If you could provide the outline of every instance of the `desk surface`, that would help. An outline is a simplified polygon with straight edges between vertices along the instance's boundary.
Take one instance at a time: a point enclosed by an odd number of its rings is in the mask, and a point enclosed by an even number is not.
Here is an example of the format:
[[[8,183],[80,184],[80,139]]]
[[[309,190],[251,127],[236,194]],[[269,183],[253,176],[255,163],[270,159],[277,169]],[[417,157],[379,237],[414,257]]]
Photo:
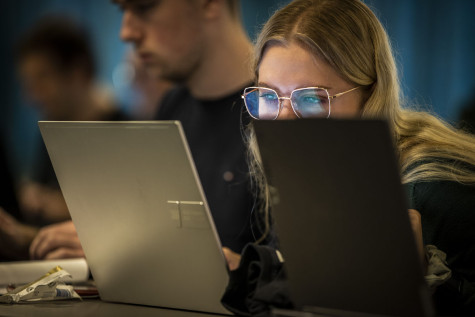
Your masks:
[[[114,317],[130,316],[159,317],[189,317],[193,316],[202,317],[215,317],[220,315],[209,314],[168,309],[135,305],[124,304],[104,302],[98,299],[82,300],[71,300],[37,303],[15,304],[0,304],[0,316],[6,316],[10,317],[19,316],[32,316],[39,317],[46,316],[77,317],[81,316]]]

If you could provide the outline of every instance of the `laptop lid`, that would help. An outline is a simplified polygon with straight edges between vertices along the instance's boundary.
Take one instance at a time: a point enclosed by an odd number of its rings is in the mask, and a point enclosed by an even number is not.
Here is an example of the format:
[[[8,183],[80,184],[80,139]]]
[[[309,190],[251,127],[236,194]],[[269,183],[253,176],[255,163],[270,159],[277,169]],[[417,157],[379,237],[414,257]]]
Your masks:
[[[430,296],[425,284],[408,216],[406,199],[402,188],[388,125],[383,121],[353,120],[303,119],[288,121],[255,121],[254,126],[266,176],[273,189],[273,201],[272,210],[288,276],[292,299],[298,307],[306,307],[315,312],[346,311],[393,316],[425,316],[431,314]]]
[[[219,303],[228,281],[227,268],[219,240],[180,122],[176,121],[143,122],[39,122],[40,129],[73,221],[75,225],[89,265],[102,300],[219,313],[229,312]]]

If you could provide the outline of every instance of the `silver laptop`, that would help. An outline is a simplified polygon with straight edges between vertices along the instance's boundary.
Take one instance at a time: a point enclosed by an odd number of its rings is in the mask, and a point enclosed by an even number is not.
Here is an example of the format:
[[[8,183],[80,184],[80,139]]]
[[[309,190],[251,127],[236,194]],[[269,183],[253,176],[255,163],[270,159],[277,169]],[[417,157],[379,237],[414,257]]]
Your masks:
[[[272,210],[288,277],[291,298],[299,309],[332,316],[430,316],[432,311],[430,296],[425,284],[409,220],[405,195],[402,187],[389,130],[386,122],[374,120],[345,120],[310,119],[290,121],[259,121],[254,123],[259,147],[268,181],[274,186]]]
[[[220,243],[181,125],[178,121],[158,122],[39,122],[40,129],[73,221],[75,225],[89,265],[102,300],[225,314],[229,312],[221,305],[220,301],[228,281],[227,269]]]

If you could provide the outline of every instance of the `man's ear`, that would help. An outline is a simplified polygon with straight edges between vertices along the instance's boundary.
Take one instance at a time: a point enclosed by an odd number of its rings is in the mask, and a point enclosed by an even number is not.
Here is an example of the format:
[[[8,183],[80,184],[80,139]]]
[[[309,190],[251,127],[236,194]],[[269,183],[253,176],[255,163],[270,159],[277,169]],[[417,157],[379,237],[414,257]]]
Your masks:
[[[93,81],[94,80],[93,75],[89,74],[86,70],[85,63],[81,62],[82,61],[77,61],[71,68],[68,72],[69,80],[75,84],[75,85],[79,85],[83,87],[86,87],[90,85]]]
[[[225,12],[226,8],[226,4],[225,2],[229,0],[202,0],[202,7],[204,15],[205,18],[210,19],[216,19],[223,15]]]

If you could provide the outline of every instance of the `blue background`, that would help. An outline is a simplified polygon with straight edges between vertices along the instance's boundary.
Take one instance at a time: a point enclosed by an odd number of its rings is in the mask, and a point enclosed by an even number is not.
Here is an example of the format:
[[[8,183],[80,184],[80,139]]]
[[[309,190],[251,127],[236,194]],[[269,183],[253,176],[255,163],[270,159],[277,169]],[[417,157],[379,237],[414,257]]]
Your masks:
[[[453,122],[457,120],[461,107],[471,98],[475,98],[475,0],[453,0],[449,1],[435,0],[366,0],[365,2],[374,10],[386,28],[392,41],[400,73],[403,90],[410,104],[419,106],[435,112],[448,121]],[[22,97],[15,71],[12,49],[18,37],[42,15],[53,13],[64,13],[74,18],[89,30],[99,67],[98,79],[114,89],[112,76],[129,48],[118,39],[121,17],[121,11],[108,0],[1,0],[0,5],[0,32],[2,36],[2,48],[0,52],[0,68],[2,72],[0,79],[0,131],[9,149],[9,158],[15,168],[15,174],[20,176],[33,158],[33,145],[38,136],[37,121],[37,113],[27,105]],[[242,0],[243,20],[246,29],[253,40],[265,20],[281,5],[289,1],[251,0]]]

